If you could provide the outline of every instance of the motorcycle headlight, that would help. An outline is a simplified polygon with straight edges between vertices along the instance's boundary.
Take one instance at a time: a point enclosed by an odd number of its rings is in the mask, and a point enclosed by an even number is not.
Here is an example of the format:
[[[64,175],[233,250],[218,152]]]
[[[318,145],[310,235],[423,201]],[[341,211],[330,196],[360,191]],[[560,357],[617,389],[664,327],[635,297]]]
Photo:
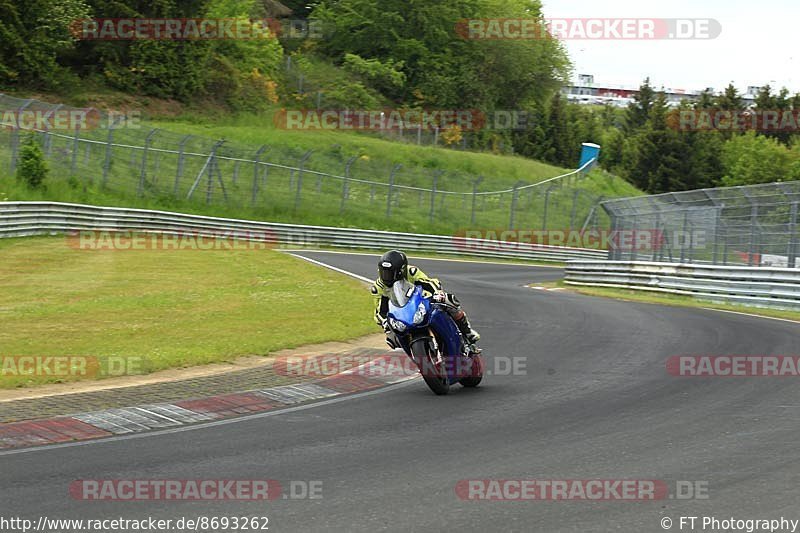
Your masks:
[[[421,323],[424,319],[426,314],[426,310],[424,304],[420,303],[416,312],[413,317],[413,323],[416,325]]]
[[[389,323],[392,329],[399,332],[402,332],[406,330],[406,325],[402,322],[393,318],[389,318]]]

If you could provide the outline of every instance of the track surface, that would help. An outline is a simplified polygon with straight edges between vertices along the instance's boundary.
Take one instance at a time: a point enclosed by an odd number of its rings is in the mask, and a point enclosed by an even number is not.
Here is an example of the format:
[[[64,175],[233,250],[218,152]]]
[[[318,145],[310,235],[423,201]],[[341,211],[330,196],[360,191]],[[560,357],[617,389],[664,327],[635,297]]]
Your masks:
[[[792,378],[679,379],[666,374],[664,361],[675,354],[799,354],[799,324],[693,309],[664,307],[520,288],[523,284],[559,278],[559,269],[419,260],[414,262],[458,294],[481,333],[490,368],[493,355],[527,358],[526,375],[488,377],[476,391],[455,387],[448,397],[434,397],[421,381],[337,403],[219,426],[163,435],[0,456],[0,516],[79,518],[268,515],[271,531],[434,531],[662,531],[659,520],[666,515],[676,521],[682,515],[752,518],[800,518],[799,496],[800,390]],[[322,480],[323,499],[311,501],[189,503],[161,502],[108,503],[74,501],[66,493],[70,481],[85,478]],[[612,478],[708,481],[709,500],[642,502],[520,502],[460,501],[453,490],[458,480],[469,478],[604,479]],[[374,271],[375,257],[321,253],[302,254],[370,278]]]

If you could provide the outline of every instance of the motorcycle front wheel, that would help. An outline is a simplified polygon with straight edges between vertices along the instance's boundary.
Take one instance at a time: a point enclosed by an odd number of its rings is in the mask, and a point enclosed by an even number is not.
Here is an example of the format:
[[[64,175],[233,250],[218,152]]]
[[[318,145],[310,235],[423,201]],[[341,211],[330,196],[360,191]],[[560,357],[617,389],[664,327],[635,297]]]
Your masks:
[[[437,395],[444,395],[448,394],[450,386],[449,381],[444,370],[441,365],[437,364],[438,354],[433,352],[429,337],[419,337],[411,342],[411,351],[414,359],[421,371],[425,382],[432,391]]]

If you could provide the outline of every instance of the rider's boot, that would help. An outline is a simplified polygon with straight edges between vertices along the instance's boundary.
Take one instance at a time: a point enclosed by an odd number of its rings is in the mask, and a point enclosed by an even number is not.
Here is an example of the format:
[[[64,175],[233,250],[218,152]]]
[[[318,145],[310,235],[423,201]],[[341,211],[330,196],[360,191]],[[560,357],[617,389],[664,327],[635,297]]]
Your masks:
[[[469,320],[466,314],[463,310],[460,310],[453,318],[460,331],[469,343],[474,345],[479,341],[481,337],[479,333],[471,327]]]

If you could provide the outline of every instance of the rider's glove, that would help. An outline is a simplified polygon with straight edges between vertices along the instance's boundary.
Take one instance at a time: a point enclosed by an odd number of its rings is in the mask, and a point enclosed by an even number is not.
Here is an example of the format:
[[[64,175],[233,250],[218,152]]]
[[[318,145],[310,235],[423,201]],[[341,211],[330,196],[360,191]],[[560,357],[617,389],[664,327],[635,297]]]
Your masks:
[[[439,291],[434,292],[433,297],[432,297],[434,302],[438,303],[442,303],[446,302],[447,298],[447,294],[443,291],[439,290]]]
[[[391,328],[389,324],[388,318],[383,318],[381,324],[383,328],[386,333],[390,333],[391,332]]]

